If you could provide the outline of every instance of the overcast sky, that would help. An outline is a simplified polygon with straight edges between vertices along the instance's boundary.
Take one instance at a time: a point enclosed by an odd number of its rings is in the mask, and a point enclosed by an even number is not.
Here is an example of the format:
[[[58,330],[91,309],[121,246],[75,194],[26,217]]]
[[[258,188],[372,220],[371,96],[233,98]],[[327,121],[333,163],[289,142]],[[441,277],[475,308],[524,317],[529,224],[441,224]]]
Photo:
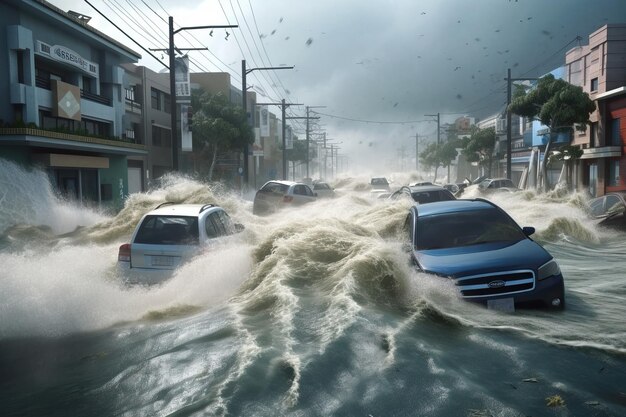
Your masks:
[[[256,71],[248,76],[248,84],[267,95],[258,101],[286,100],[312,106],[327,106],[317,111],[337,117],[322,116],[320,123],[335,142],[341,142],[342,152],[349,155],[353,167],[367,167],[370,172],[397,161],[398,149],[405,147],[408,154],[415,155],[415,133],[430,141],[436,137],[436,123],[424,114],[442,113],[442,122],[450,122],[462,115],[483,118],[500,110],[506,102],[506,71],[511,67],[513,77],[537,77],[563,64],[565,52],[579,44],[574,40],[579,34],[586,45],[590,33],[606,23],[626,23],[626,0],[395,0],[208,0],[204,1],[156,0],[89,0],[95,6],[147,48],[167,47],[167,15],[173,16],[176,26],[237,24],[240,28],[225,30],[196,30],[175,35],[177,47],[208,47],[210,52],[190,52],[192,71],[226,71],[231,73],[233,84],[241,89],[241,60],[246,58],[248,67],[295,65],[295,70]],[[53,4],[65,10],[74,10],[93,17],[90,23],[140,53],[144,58],[140,63],[158,71],[164,68],[103,19],[83,0],[51,0]],[[304,107],[292,109],[293,115],[304,116]],[[364,123],[341,118],[395,123]]]

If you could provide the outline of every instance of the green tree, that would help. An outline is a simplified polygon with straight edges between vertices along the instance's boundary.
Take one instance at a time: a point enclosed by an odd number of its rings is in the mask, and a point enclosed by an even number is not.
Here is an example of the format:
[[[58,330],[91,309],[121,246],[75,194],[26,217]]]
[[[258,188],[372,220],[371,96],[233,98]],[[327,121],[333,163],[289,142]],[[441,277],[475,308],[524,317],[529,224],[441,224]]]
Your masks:
[[[435,168],[435,174],[433,182],[437,180],[438,169],[440,166],[448,169],[448,180],[449,178],[449,168],[451,164],[455,159],[458,154],[456,150],[456,144],[453,140],[442,144],[432,143],[428,145],[420,154],[420,161],[422,165],[428,168]]]
[[[483,173],[490,176],[494,156],[493,155],[496,139],[495,128],[489,128],[485,129],[473,128],[470,137],[464,140],[462,146],[463,148],[462,153],[466,158],[468,162],[477,162],[482,169]]]
[[[536,87],[527,92],[521,88],[516,89],[514,98],[509,106],[509,111],[518,115],[539,120],[543,124],[549,128],[549,134],[544,155],[549,156],[552,144],[557,135],[562,132],[573,132],[572,126],[579,130],[584,131],[590,122],[589,116],[595,109],[595,104],[579,86],[575,86],[561,79],[557,79],[550,74],[538,80]],[[549,158],[544,156],[541,166],[544,190],[548,189],[547,172],[546,168]]]
[[[456,149],[458,145],[455,140],[451,140],[444,143],[438,146],[438,154],[441,165],[445,168],[447,168],[448,182],[451,182],[450,177],[450,167],[452,163],[456,158],[459,152]]]
[[[428,169],[434,168],[435,172],[434,181],[436,181],[438,168],[440,164],[437,153],[437,143],[429,143],[426,147],[420,154],[420,163]]]
[[[219,152],[240,151],[245,144],[251,145],[254,141],[253,129],[247,123],[246,116],[241,107],[233,104],[222,93],[212,94],[199,90],[194,90],[192,94],[192,107],[196,110],[193,116],[192,123],[193,140],[196,151],[194,156],[196,173],[206,174],[208,181],[212,179],[214,167]]]

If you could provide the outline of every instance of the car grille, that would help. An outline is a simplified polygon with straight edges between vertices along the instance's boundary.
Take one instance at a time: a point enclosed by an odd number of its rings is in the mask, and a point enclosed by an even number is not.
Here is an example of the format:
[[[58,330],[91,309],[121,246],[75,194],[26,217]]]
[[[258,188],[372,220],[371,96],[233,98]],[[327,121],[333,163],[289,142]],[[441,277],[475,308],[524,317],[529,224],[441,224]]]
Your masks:
[[[531,291],[535,288],[535,273],[531,270],[518,270],[514,271],[509,271],[461,277],[456,279],[456,284],[459,288],[463,297],[467,298],[495,296],[512,294]]]

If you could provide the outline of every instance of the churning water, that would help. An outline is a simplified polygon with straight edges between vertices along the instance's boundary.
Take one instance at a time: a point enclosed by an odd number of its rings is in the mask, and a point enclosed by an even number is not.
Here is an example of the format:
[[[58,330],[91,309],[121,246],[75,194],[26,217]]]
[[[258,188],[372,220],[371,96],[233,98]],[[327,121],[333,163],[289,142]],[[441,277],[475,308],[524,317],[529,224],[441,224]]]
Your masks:
[[[243,416],[544,416],[626,416],[626,235],[599,228],[583,212],[584,196],[572,194],[537,195],[531,192],[492,196],[519,224],[536,226],[536,238],[558,259],[565,277],[567,305],[565,312],[523,311],[505,315],[460,300],[451,282],[414,271],[402,247],[401,228],[410,203],[372,200],[364,191],[366,180],[341,180],[338,198],[261,218],[251,215],[251,203],[224,189],[178,177],[169,178],[158,190],[130,196],[124,209],[114,217],[64,202],[54,195],[43,173],[25,171],[2,160],[0,170],[0,415]],[[183,266],[162,287],[126,287],[116,269],[117,247],[127,241],[141,215],[163,201],[219,203],[246,229]]]

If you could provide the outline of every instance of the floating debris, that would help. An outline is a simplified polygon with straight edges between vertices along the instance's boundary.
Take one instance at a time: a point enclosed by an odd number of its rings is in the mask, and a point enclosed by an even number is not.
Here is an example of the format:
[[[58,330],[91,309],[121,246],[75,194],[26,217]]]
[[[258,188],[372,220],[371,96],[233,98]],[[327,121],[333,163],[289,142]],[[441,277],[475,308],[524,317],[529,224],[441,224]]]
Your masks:
[[[546,398],[546,405],[549,407],[560,407],[565,406],[565,402],[562,397],[558,395],[554,395]]]
[[[522,382],[537,383],[538,381],[538,379],[536,378],[525,378],[527,379],[523,379]]]
[[[598,406],[601,404],[597,401],[586,401],[585,404],[591,406]]]

